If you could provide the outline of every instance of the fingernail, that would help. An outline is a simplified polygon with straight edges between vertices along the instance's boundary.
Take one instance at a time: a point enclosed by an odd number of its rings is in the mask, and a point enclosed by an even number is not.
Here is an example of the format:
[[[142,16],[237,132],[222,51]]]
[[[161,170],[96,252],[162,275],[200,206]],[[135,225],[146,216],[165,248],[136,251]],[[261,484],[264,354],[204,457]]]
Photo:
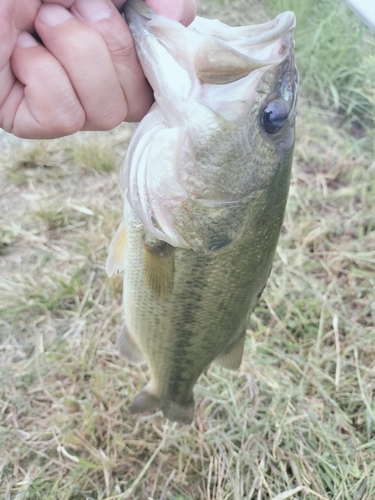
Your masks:
[[[66,9],[58,5],[52,5],[44,4],[41,8],[38,14],[38,17],[40,21],[48,26],[53,27],[63,22],[72,17],[73,17],[71,13]]]
[[[16,45],[21,48],[25,48],[34,47],[39,45],[38,43],[29,33],[25,32],[21,32],[18,36],[16,41]]]
[[[76,0],[74,7],[80,16],[85,20],[91,22],[96,22],[109,17],[113,13],[107,1],[105,0]]]

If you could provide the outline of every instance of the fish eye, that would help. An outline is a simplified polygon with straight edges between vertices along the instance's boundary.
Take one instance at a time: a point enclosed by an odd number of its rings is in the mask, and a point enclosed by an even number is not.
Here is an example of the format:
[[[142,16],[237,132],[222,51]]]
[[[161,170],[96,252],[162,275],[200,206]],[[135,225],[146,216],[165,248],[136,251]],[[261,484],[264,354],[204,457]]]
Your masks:
[[[287,120],[288,114],[284,101],[276,100],[269,103],[263,111],[263,122],[265,130],[269,134],[275,134],[283,127]]]

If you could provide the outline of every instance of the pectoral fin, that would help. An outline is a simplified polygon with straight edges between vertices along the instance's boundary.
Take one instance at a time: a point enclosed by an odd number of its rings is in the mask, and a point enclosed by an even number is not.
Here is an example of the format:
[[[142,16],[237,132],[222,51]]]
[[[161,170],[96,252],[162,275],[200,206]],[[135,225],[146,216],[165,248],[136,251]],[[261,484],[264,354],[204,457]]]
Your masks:
[[[125,248],[126,238],[124,222],[122,221],[117,229],[113,238],[110,245],[107,259],[106,264],[106,271],[109,277],[118,272],[122,272],[124,269],[124,262]]]
[[[231,348],[228,353],[220,357],[215,360],[219,365],[225,368],[233,370],[237,370],[241,363],[243,354],[245,338],[245,334],[243,334],[235,343]]]
[[[158,299],[167,299],[171,296],[173,288],[174,272],[174,247],[163,241],[151,239],[145,240],[144,255],[144,270],[146,279],[149,287]]]

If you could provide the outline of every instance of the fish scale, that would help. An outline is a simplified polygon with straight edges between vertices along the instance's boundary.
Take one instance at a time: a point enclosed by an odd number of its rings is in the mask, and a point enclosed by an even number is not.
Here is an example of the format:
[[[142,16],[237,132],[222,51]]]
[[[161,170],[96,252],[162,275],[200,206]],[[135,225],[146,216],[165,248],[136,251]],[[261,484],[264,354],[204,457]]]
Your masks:
[[[169,420],[190,423],[194,414],[193,388],[201,373],[214,361],[226,368],[237,369],[241,362],[248,319],[267,282],[282,224],[289,187],[294,140],[294,119],[299,77],[295,69],[292,33],[295,21],[293,13],[284,13],[268,23],[251,28],[232,28],[218,22],[198,18],[189,29],[156,14],[140,0],[128,0],[125,8],[126,18],[134,38],[140,62],[154,90],[156,102],[133,136],[121,173],[125,196],[124,219],[111,244],[107,264],[108,275],[124,270],[124,325],[118,341],[120,351],[130,363],[147,362],[151,379],[134,400],[131,411],[141,412],[160,408]],[[238,72],[233,69],[238,60]],[[184,60],[184,41],[187,48]]]

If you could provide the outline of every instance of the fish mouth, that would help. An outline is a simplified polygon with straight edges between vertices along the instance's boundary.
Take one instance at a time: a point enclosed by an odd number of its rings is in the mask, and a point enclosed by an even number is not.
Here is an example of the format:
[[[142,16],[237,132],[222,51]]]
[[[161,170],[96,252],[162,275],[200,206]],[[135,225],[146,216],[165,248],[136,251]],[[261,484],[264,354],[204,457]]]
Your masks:
[[[231,29],[238,35],[240,31],[242,35],[252,40],[252,45],[266,43],[270,42],[282,37],[289,31],[293,30],[295,26],[295,17],[294,12],[288,11],[279,15],[274,19],[265,23],[243,27],[236,27]],[[158,14],[142,0],[127,0],[124,6],[124,13],[127,20],[128,21],[130,9],[144,18],[150,20]],[[230,41],[229,40],[228,36],[223,36],[218,26],[218,29],[212,31],[212,34],[224,40]],[[193,21],[194,27],[198,26],[199,22]]]
[[[285,12],[280,14],[272,20],[265,23],[251,26],[233,28],[237,35],[240,34],[248,38],[250,45],[258,45],[271,42],[283,37],[288,32],[294,29],[296,22],[294,13],[290,11]]]
[[[160,66],[161,61],[159,56],[153,56],[150,47],[156,43],[167,51],[186,73],[190,82],[186,81],[186,87],[191,89],[195,86],[205,84],[220,86],[241,80],[249,75],[256,81],[260,75],[259,71],[264,72],[288,59],[293,59],[292,63],[294,67],[294,51],[293,32],[296,22],[293,12],[288,11],[280,14],[274,19],[265,23],[251,26],[230,27],[216,20],[203,19],[197,16],[191,25],[187,28],[176,22],[159,15],[142,0],[128,0],[124,7],[124,14],[135,41],[138,55],[144,71],[154,90],[158,86],[154,76],[147,66]]]
[[[293,32],[296,22],[294,12],[288,11],[280,14],[272,20],[262,24],[248,26],[230,27],[216,20],[208,21],[197,16],[191,25],[187,28],[174,21],[165,18],[159,15],[142,0],[128,0],[124,7],[125,17],[134,37],[136,31],[147,32],[154,37],[178,60],[178,52],[187,52],[185,45],[190,42],[192,49],[187,51],[194,54],[194,62],[185,56],[185,65],[190,65],[190,74],[192,63],[199,80],[203,83],[215,84],[228,83],[242,78],[255,70],[278,64],[294,51]],[[187,31],[192,35],[187,41]],[[184,60],[179,62],[184,67]]]

